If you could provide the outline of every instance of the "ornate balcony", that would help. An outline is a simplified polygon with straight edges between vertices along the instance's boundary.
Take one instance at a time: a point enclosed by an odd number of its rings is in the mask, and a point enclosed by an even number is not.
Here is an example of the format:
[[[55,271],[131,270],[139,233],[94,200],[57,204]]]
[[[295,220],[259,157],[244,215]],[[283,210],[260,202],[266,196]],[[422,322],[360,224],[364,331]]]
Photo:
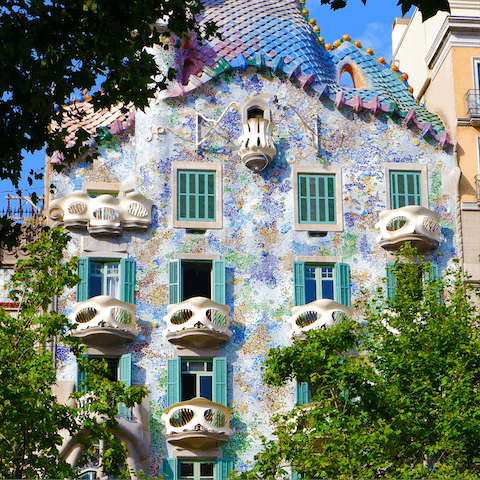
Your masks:
[[[167,306],[167,315],[163,318],[167,324],[167,333],[166,337],[171,343],[187,347],[206,348],[217,346],[226,343],[233,333],[229,330],[230,322],[228,315],[231,307],[216,303],[207,298],[201,297],[194,297],[179,303]]]
[[[440,214],[432,211],[420,206],[406,206],[397,209],[384,211],[379,214],[379,221],[374,226],[380,230],[380,234],[376,239],[380,246],[389,251],[395,251],[408,242],[417,249],[417,253],[423,253],[435,250],[439,245],[441,241],[441,228],[439,224]]]
[[[63,223],[65,227],[70,229],[81,228],[86,228],[90,234],[109,234],[120,235],[124,229],[147,230],[151,223],[151,217],[152,201],[137,192],[131,192],[120,198],[106,193],[93,198],[83,191],[76,191],[64,198],[55,200],[51,203],[48,213],[50,219]]]
[[[290,337],[302,337],[306,332],[310,330],[326,328],[333,325],[343,318],[351,317],[352,313],[352,309],[329,299],[322,299],[300,306],[292,307],[292,316],[287,320],[292,325],[292,329],[289,333]]]
[[[268,167],[276,153],[276,149],[273,142],[272,135],[273,123],[264,118],[251,118],[242,124],[242,135],[237,139],[240,146],[239,154],[245,165],[255,173],[258,173]]]
[[[164,432],[166,439],[170,444],[186,448],[206,450],[219,447],[227,442],[234,433],[230,426],[233,410],[222,405],[203,398],[198,397],[191,400],[177,403],[165,409],[161,417],[165,427]]]
[[[85,343],[90,345],[109,346],[117,346],[125,344],[128,341],[134,339],[138,332],[137,317],[135,313],[137,307],[133,304],[124,302],[109,296],[101,295],[89,299],[83,302],[78,302],[73,305],[73,312],[69,317],[71,321],[76,323],[77,327],[73,334],[78,337],[82,338]]]

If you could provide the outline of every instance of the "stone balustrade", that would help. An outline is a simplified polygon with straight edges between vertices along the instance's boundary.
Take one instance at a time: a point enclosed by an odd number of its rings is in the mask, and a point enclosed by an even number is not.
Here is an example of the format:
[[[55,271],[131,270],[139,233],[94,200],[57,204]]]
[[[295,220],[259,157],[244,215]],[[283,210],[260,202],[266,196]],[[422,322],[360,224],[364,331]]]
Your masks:
[[[255,173],[258,173],[268,167],[276,153],[276,149],[273,142],[272,135],[273,123],[264,118],[251,118],[242,124],[242,135],[237,139],[240,146],[239,154],[245,165]]]
[[[115,346],[115,344],[124,344],[126,341],[134,339],[138,332],[136,309],[134,304],[123,302],[110,296],[100,295],[89,299],[83,302],[78,302],[73,305],[73,312],[69,317],[71,321],[77,324],[76,330],[74,330],[73,335],[83,338],[85,343],[94,344],[99,344],[105,346]]]
[[[203,348],[211,347],[226,343],[233,333],[229,330],[230,320],[228,316],[230,311],[230,307],[215,302],[205,297],[195,297],[176,304],[172,304],[167,307],[167,315],[163,318],[167,325],[167,333],[166,338],[171,342],[179,345]]]
[[[102,194],[93,198],[83,191],[76,191],[65,197],[52,201],[48,213],[51,220],[62,223],[67,229],[86,228],[90,234],[107,234],[120,235],[124,229],[147,230],[151,223],[152,201],[136,191],[127,193],[121,198],[108,194]]]
[[[166,408],[163,413],[161,418],[165,426],[164,433],[167,441],[173,445],[181,446],[185,448],[202,449],[216,448],[227,442],[234,433],[230,426],[233,410],[220,404],[216,403],[204,398],[198,397],[191,400],[180,402]]]
[[[288,320],[292,327],[289,335],[292,337],[300,337],[310,330],[325,328],[332,326],[337,322],[344,318],[348,318],[352,316],[352,309],[329,299],[316,300],[305,305],[297,306],[292,308],[292,315]]]
[[[375,226],[381,232],[376,240],[380,246],[389,251],[395,251],[408,242],[417,249],[418,253],[423,253],[435,250],[439,246],[441,239],[440,214],[420,206],[405,206],[397,209],[380,212],[378,221]]]

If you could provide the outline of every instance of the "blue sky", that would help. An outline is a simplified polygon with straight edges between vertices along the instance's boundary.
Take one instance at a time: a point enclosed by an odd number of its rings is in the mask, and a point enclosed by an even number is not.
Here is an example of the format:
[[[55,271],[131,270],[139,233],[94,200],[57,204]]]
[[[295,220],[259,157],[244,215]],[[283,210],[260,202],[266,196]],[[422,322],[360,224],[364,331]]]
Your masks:
[[[328,5],[321,5],[320,0],[307,0],[306,8],[310,11],[310,17],[316,19],[326,43],[332,43],[346,34],[350,35],[352,41],[359,40],[365,48],[372,48],[377,56],[383,56],[389,63],[391,59],[391,32],[394,19],[401,16],[401,8],[396,5],[397,0],[368,0],[365,7],[361,0],[348,0],[347,7],[333,12]],[[24,173],[32,169],[43,169],[45,158],[45,152],[37,152],[33,154],[28,154],[24,161]],[[1,181],[0,186],[0,211],[6,204],[4,198],[7,194],[15,195],[15,190],[10,181]],[[43,191],[43,181],[36,181],[31,188],[24,179],[20,184],[24,194],[30,194],[34,191],[40,196]],[[413,14],[412,9],[406,16]],[[26,178],[27,174],[22,175]]]

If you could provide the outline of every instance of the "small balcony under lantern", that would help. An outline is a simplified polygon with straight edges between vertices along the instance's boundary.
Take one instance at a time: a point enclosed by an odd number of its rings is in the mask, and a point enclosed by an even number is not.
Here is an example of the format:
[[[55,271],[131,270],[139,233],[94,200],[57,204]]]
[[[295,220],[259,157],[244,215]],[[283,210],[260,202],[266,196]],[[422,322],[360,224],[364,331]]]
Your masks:
[[[114,347],[122,345],[134,339],[138,332],[136,309],[135,304],[123,302],[107,295],[99,295],[91,298],[85,301],[73,304],[73,311],[69,318],[78,325],[72,335],[82,338],[85,344]]]
[[[227,442],[234,433],[230,426],[233,410],[225,406],[200,397],[197,397],[190,400],[176,403],[165,409],[162,415],[162,420],[165,426],[164,433],[167,442],[173,445],[189,449],[207,450],[217,448],[221,446]]]
[[[417,253],[425,253],[435,250],[439,246],[441,239],[440,214],[423,207],[411,205],[402,207],[397,209],[384,211],[379,214],[379,221],[374,226],[381,231],[376,240],[383,249],[390,251],[395,251],[400,248],[407,242],[417,249]]]
[[[167,307],[167,314],[164,318],[167,325],[167,333],[166,337],[171,343],[185,347],[208,348],[217,346],[226,343],[233,333],[229,330],[230,322],[228,315],[230,311],[230,307],[215,302],[205,297],[194,297],[175,304],[172,304]]]

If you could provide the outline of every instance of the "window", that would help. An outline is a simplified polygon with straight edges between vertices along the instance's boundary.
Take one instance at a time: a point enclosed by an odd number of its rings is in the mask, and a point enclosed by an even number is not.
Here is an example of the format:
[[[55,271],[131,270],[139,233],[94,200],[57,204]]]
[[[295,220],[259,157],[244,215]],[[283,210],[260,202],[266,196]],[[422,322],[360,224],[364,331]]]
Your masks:
[[[294,167],[294,192],[295,200],[294,204],[295,216],[295,229],[307,231],[343,231],[342,197],[341,176],[341,171],[339,167],[322,168],[310,166],[303,167]]]
[[[349,265],[341,262],[333,264],[325,264],[311,263],[303,261],[294,261],[294,275],[295,305],[303,305],[322,298],[331,299],[346,306],[350,306],[350,270]]]
[[[422,300],[423,283],[423,279],[432,280],[438,278],[439,274],[438,265],[431,264],[431,270],[424,270],[421,264],[409,264],[407,265],[414,268],[418,268],[418,272],[417,279],[418,284],[414,285],[417,287],[418,295],[418,300]],[[394,264],[387,263],[386,267],[387,289],[387,298],[394,298],[395,294],[396,284],[396,277],[394,269]],[[405,266],[399,265],[399,269]]]
[[[100,295],[107,295],[125,302],[134,303],[135,285],[135,261],[131,259],[111,260],[105,261],[94,259],[87,257],[82,257],[79,261],[78,275],[81,277],[81,282],[77,288],[77,301],[81,302],[93,297]]]
[[[225,304],[225,261],[218,259],[209,260],[183,259],[177,259],[169,261],[169,303],[174,304],[190,298],[199,296],[212,299],[215,303]]]
[[[8,296],[10,292],[7,286],[9,284],[14,273],[14,268],[0,268],[0,303],[14,303]]]
[[[83,355],[84,358],[92,359],[98,361],[105,360],[107,363],[109,371],[107,378],[112,381],[122,381],[127,387],[131,386],[132,368],[132,354],[126,354],[119,357],[109,357],[99,356],[101,357],[93,356]],[[77,391],[82,391],[86,393],[88,392],[86,383],[84,383],[86,379],[86,373],[79,368],[77,368],[77,378],[76,387]],[[122,403],[118,403],[119,416],[129,417],[129,409]]]
[[[426,164],[398,163],[389,162],[385,164],[386,192],[386,197],[387,209],[396,209],[404,206],[415,205],[422,206],[428,208],[427,168]]]
[[[390,171],[390,201],[391,209],[395,209],[410,205],[421,205],[421,176],[420,172],[412,171]]]
[[[209,399],[216,403],[227,405],[227,380],[226,357],[216,357],[212,359],[196,359],[175,357],[168,359],[168,376],[167,397],[169,406],[181,401],[189,400],[198,396]]]
[[[225,458],[209,459],[186,458],[188,459],[174,458],[165,458],[163,464],[163,471],[166,480],[227,480],[229,473],[233,470],[234,464],[234,460]]]
[[[195,229],[222,228],[221,193],[221,164],[217,163],[204,164],[188,162],[173,162],[173,183],[174,187],[173,198],[173,226],[179,228]]]
[[[297,381],[296,394],[296,403],[301,404],[306,404],[310,403],[311,397],[311,390],[310,386],[308,382],[304,382],[298,383]]]

